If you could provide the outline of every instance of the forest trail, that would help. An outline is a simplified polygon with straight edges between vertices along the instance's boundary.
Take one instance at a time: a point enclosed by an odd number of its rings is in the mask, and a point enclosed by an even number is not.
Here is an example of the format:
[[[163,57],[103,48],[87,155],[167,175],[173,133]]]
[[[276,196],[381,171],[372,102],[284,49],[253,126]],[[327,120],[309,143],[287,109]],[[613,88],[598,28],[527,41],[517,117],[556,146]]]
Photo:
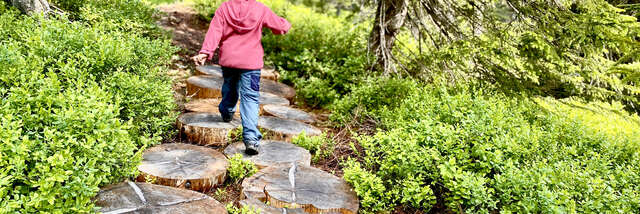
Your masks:
[[[221,68],[215,64],[195,67],[189,57],[197,53],[208,26],[189,5],[182,3],[158,6],[163,13],[157,24],[173,33],[173,45],[180,47],[179,57],[174,59],[169,74],[174,80],[174,97],[182,114],[177,120],[178,138],[144,151],[142,164],[137,168],[141,172],[136,181],[153,184],[128,182],[104,188],[99,194],[97,204],[103,207],[102,212],[109,213],[141,212],[152,211],[162,213],[226,213],[224,204],[232,203],[236,206],[259,210],[263,213],[358,213],[359,201],[354,191],[343,179],[311,165],[311,152],[291,143],[292,138],[304,132],[307,136],[321,135],[323,129],[316,127],[319,121],[316,115],[291,105],[295,95],[295,89],[278,81],[278,73],[272,69],[263,69],[261,81],[260,117],[258,126],[263,131],[264,137],[260,147],[260,154],[251,156],[244,153],[244,146],[239,138],[240,116],[228,123],[223,121],[216,107],[221,98],[222,74]],[[230,164],[229,159],[238,154],[245,160],[253,162],[260,170],[240,184],[231,182],[227,175]]]

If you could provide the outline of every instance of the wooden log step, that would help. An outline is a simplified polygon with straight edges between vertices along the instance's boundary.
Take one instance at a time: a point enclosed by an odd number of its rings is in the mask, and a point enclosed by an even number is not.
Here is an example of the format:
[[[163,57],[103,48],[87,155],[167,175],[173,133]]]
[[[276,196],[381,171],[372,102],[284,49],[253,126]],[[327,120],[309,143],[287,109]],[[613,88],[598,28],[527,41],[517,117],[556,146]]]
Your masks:
[[[322,134],[321,130],[313,126],[297,121],[279,118],[271,116],[261,116],[258,121],[258,126],[266,131],[265,135],[265,139],[277,140],[290,142],[292,138],[298,135],[303,132],[308,136],[316,136]]]
[[[189,111],[190,112],[213,113],[219,113],[219,111],[218,107],[222,99],[218,98],[214,98],[216,99],[196,99],[191,101],[186,104],[185,105],[185,110]],[[235,116],[239,118],[240,116],[240,112],[236,111],[234,115]]]
[[[293,209],[287,208],[278,208],[267,205],[266,203],[255,199],[244,199],[246,200],[241,200],[239,203],[241,207],[246,208],[255,212],[255,213],[266,214],[306,214],[302,208]]]
[[[290,105],[290,103],[287,99],[276,95],[271,93],[265,92],[260,92],[260,97],[259,101],[262,108],[265,105],[277,105],[286,106]]]
[[[204,66],[197,66],[194,75],[205,75],[217,77],[222,78],[223,76],[222,70],[221,66],[217,65],[208,65]],[[277,81],[279,76],[279,74],[273,69],[266,68],[261,70],[261,78],[263,79],[267,79]]]
[[[223,80],[222,78],[210,76],[193,76],[188,78],[186,82],[187,84],[187,95],[188,97],[204,99],[209,98],[218,98],[222,97],[221,90],[222,90]]]
[[[223,154],[213,149],[201,146],[175,143],[177,144],[162,144],[148,149],[144,151],[142,164],[138,166],[138,170],[142,173],[138,176],[137,181],[144,182],[150,182],[162,185],[188,189],[197,191],[206,192],[223,183],[225,179],[228,165],[228,161]]]
[[[271,80],[267,79],[262,79],[260,82],[260,91],[269,93],[277,95],[285,98],[291,100],[295,97],[296,93],[295,89],[285,84]]]
[[[119,184],[108,186],[100,190],[94,199],[96,206],[100,208],[99,212],[107,214],[136,213],[177,214],[191,214],[195,213],[212,214],[223,214],[227,213],[225,206],[221,203],[206,195],[193,191],[145,183],[124,182]]]
[[[237,128],[242,124],[239,119],[235,118],[230,122],[224,122],[219,113],[205,113],[193,112],[181,115],[178,119],[177,125],[182,135],[186,136],[189,141],[201,145],[212,145],[219,146],[226,145],[230,137],[229,132]]]
[[[241,154],[245,160],[248,160],[252,162],[260,169],[279,164],[295,162],[301,165],[309,166],[311,161],[311,155],[309,151],[293,144],[285,142],[273,141],[261,141],[259,149],[259,154],[255,155],[247,155],[245,152],[245,145],[241,142],[235,143],[228,146],[224,151],[225,155],[230,158],[236,154]]]
[[[299,109],[296,109],[291,107],[279,105],[264,105],[263,107],[263,111],[265,115],[267,115],[274,116],[279,118],[299,121],[307,123],[311,123],[315,122],[315,120],[314,116],[309,113],[306,112]]]
[[[196,69],[195,75],[198,76],[198,75],[211,76],[221,78],[223,78],[222,68],[220,66],[216,65],[208,65],[204,66],[197,66]]]
[[[316,168],[294,164],[282,164],[263,169],[249,178],[245,179],[242,185],[242,195],[248,199],[253,199],[261,201],[266,201],[270,206],[278,208],[301,208],[308,213],[333,213],[354,214],[358,212],[359,206],[359,201],[356,194],[348,184],[340,178]]]
[[[220,113],[218,107],[221,101],[221,98],[214,98],[212,99],[195,99],[185,104],[185,110],[192,112]],[[264,92],[260,92],[260,96],[259,100],[260,106],[259,114],[262,115],[263,113],[263,107],[266,105],[289,105],[289,100],[269,93]],[[240,117],[239,104],[240,106],[240,99],[237,104],[237,109],[234,116]]]
[[[261,72],[261,77],[262,79],[266,79],[276,81],[279,79],[279,73],[273,69],[271,68],[263,68]]]

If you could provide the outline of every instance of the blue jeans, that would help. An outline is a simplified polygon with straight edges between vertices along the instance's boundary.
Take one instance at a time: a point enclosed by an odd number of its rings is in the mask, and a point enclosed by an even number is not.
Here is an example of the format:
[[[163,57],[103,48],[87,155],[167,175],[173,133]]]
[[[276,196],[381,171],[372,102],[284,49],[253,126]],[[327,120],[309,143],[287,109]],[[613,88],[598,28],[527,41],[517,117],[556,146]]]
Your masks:
[[[258,142],[262,139],[262,135],[257,127],[259,110],[259,93],[261,70],[248,70],[222,67],[224,82],[222,88],[222,100],[219,106],[219,110],[222,115],[228,116],[228,115],[232,116],[235,112],[237,102],[240,98],[240,110],[243,128],[243,142]]]

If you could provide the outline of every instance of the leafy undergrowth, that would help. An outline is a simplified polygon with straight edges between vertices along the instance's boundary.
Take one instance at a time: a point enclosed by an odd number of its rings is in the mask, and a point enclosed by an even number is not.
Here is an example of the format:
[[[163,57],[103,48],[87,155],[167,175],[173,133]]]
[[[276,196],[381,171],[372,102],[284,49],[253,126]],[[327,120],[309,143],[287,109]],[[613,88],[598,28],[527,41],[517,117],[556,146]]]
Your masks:
[[[342,162],[340,167],[344,172],[344,179],[351,183],[360,198],[363,212],[396,212],[400,209],[427,212],[494,213],[631,213],[640,210],[640,144],[638,116],[626,113],[620,104],[586,103],[575,100],[556,100],[552,98],[530,98],[506,95],[472,83],[463,83],[471,86],[456,86],[440,84],[437,75],[430,84],[409,78],[380,77],[378,73],[369,71],[366,45],[367,23],[354,25],[345,18],[316,13],[311,9],[282,0],[263,0],[265,4],[292,22],[293,27],[289,35],[280,37],[267,34],[263,40],[268,61],[277,66],[282,73],[285,82],[295,84],[299,100],[309,106],[328,108],[332,113],[330,119],[338,130],[333,132],[332,140],[300,137],[293,142],[315,151],[314,162]],[[220,1],[194,1],[202,16],[210,18]],[[455,52],[455,57],[467,58]],[[433,75],[445,71],[434,70]]]
[[[160,142],[163,136],[170,134],[175,115],[170,81],[164,74],[166,64],[175,50],[165,35],[154,23],[152,9],[140,1],[112,0],[62,1],[52,1],[70,13],[66,15],[52,15],[47,18],[22,16],[16,10],[6,7],[4,1],[0,2],[0,58],[0,213],[26,212],[69,213],[85,213],[95,211],[91,199],[98,191],[101,186],[135,176],[143,148]]]
[[[381,211],[390,210],[398,206],[406,206],[426,211],[443,204],[450,211],[472,213],[486,213],[498,211],[509,213],[599,213],[615,211],[632,212],[640,208],[640,145],[638,116],[625,113],[621,105],[595,104],[583,104],[577,101],[557,101],[550,98],[536,99],[541,105],[531,100],[523,98],[514,98],[476,88],[452,88],[444,86],[433,86],[409,87],[408,95],[397,105],[388,107],[376,105],[377,99],[364,99],[374,93],[382,99],[396,99],[395,93],[382,93],[378,90],[366,91],[372,87],[386,85],[397,80],[380,79],[362,87],[363,93],[353,93],[349,100],[356,100],[358,106],[375,106],[366,109],[379,121],[381,130],[372,136],[359,136],[358,141],[363,147],[362,161],[347,160],[344,178],[353,185],[361,200],[361,204],[366,211]],[[409,81],[398,89],[415,85]]]

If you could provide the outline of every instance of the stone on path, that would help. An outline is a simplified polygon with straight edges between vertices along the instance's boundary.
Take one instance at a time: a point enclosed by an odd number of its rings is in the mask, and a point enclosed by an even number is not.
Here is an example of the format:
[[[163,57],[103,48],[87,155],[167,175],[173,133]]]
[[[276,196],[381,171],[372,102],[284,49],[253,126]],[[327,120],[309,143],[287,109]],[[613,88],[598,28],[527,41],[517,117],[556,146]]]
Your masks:
[[[313,115],[302,110],[293,108],[291,107],[279,105],[264,105],[263,107],[263,111],[265,115],[267,115],[274,116],[279,118],[299,121],[307,123],[311,123],[315,122],[315,119]]]
[[[267,133],[265,133],[266,139],[279,140],[286,141],[290,142],[292,138],[298,135],[303,132],[308,136],[316,136],[322,134],[321,130],[315,127],[298,121],[290,120],[269,116],[261,116],[258,121],[258,127],[259,127],[267,131]]]
[[[98,194],[94,199],[96,206],[101,207],[99,211],[106,214],[135,213],[177,214],[191,214],[195,213],[212,214],[225,214],[227,212],[223,204],[204,194],[188,190],[145,183],[124,182],[119,184],[108,186],[100,190]]]
[[[188,97],[204,99],[209,98],[218,98],[222,97],[221,90],[222,90],[223,80],[222,78],[210,76],[193,76],[186,79],[187,87],[187,95]]]
[[[311,153],[305,149],[290,143],[275,141],[261,141],[259,149],[259,154],[255,155],[247,155],[245,152],[245,145],[241,142],[235,143],[228,146],[224,151],[225,155],[230,158],[237,154],[241,154],[245,160],[248,160],[252,162],[260,169],[279,164],[295,162],[301,165],[309,166],[311,161]]]
[[[223,74],[221,66],[217,65],[207,65],[203,66],[197,66],[194,75],[205,75],[222,78]],[[261,70],[261,78],[270,80],[277,81],[278,79],[279,74],[273,69],[268,69],[266,68]]]
[[[262,79],[260,82],[260,91],[269,93],[274,94],[278,96],[280,96],[290,100],[294,98],[296,94],[296,93],[295,89],[285,84],[271,80],[267,79]]]
[[[224,122],[219,113],[205,113],[193,112],[191,113],[185,113],[178,118],[177,126],[181,133],[185,135],[191,142],[202,145],[215,145],[217,146],[226,145],[230,137],[229,133],[240,126],[241,122],[236,117],[230,122]]]
[[[245,179],[242,185],[242,195],[248,199],[268,202],[269,206],[277,208],[301,208],[308,213],[333,213],[354,214],[358,212],[359,206],[359,202],[356,194],[348,184],[343,180],[333,175],[316,168],[301,165],[291,164],[282,164],[263,169],[249,178]]]
[[[142,182],[146,181],[162,185],[188,189],[197,191],[206,192],[219,185],[224,182],[229,164],[225,156],[221,153],[213,149],[201,146],[176,143],[178,144],[162,144],[148,149],[144,151],[142,164],[137,167],[141,173],[137,180]]]

